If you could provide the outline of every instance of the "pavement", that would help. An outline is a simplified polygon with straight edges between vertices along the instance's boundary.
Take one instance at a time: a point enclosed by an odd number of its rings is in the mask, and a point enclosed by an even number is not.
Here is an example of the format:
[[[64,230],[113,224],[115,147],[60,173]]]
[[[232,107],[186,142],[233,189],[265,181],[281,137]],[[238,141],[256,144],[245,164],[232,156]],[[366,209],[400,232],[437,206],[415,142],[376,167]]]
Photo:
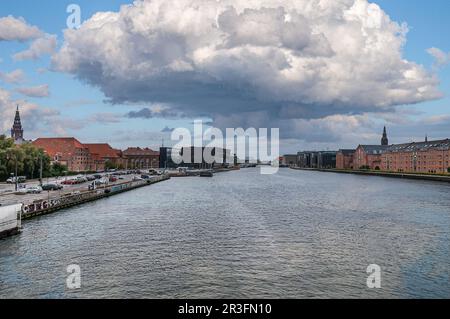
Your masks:
[[[18,195],[14,193],[15,189],[15,184],[10,184],[0,183],[0,205],[5,206],[12,205],[20,203],[31,203],[37,200],[50,199],[62,196],[62,195],[74,193],[74,192],[87,191],[89,186],[92,182],[93,181],[75,185],[61,185],[64,187],[62,190],[54,191],[43,191],[39,194],[30,194]],[[116,181],[118,182],[109,183],[108,186],[114,185],[126,182],[132,181],[135,175],[123,175],[119,177],[123,178]],[[66,177],[57,179],[55,178],[44,178],[43,181],[44,184],[51,183],[55,183],[59,184],[65,180],[66,180]],[[33,180],[29,181],[21,185],[26,185],[26,187],[35,186],[39,185],[39,180]],[[69,176],[67,179],[72,179]]]

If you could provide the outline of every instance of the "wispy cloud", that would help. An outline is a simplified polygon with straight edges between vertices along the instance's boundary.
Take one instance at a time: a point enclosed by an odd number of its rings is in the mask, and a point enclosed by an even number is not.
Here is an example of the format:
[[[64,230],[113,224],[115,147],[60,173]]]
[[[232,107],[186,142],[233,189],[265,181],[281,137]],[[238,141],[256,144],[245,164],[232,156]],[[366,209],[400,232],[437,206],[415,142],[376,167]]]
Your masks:
[[[19,69],[17,69],[8,73],[4,73],[0,71],[0,79],[4,82],[11,84],[17,84],[21,83],[25,81],[26,76],[23,70]]]
[[[19,88],[15,90],[20,93],[29,97],[50,97],[49,86],[50,85],[46,84],[45,85],[41,85],[32,87],[29,87]]]
[[[55,51],[57,43],[57,39],[56,35],[50,35],[46,34],[45,36],[37,39],[33,41],[28,49],[20,52],[13,55],[14,60],[18,61],[27,60],[36,60],[42,56],[46,54],[51,55]]]

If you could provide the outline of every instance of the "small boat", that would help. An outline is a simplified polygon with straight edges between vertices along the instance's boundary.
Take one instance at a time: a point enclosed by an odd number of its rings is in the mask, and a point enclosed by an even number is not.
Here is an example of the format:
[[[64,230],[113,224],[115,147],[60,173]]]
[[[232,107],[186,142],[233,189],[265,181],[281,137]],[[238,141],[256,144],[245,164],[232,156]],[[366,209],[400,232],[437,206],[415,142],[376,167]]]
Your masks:
[[[213,175],[214,175],[212,171],[203,171],[200,173],[200,177],[213,177]]]

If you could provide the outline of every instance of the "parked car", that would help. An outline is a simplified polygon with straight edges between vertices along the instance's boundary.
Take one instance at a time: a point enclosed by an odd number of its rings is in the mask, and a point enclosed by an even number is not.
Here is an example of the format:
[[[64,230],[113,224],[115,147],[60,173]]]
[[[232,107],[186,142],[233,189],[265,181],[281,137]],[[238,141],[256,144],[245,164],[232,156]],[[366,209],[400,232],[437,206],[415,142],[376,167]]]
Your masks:
[[[41,193],[43,189],[39,186],[31,186],[27,188],[25,188],[26,193],[31,194],[39,194]]]
[[[105,184],[107,183],[103,180],[97,180],[93,182],[93,184],[94,182],[96,186],[100,186]]]
[[[16,182],[16,177],[11,177],[7,179],[6,183],[9,184],[15,184]],[[25,183],[26,181],[26,177],[22,176],[18,176],[17,179],[17,183]]]
[[[90,175],[91,176],[86,176],[86,178],[88,181],[89,182],[95,181],[96,179],[94,176]]]
[[[134,178],[133,176],[133,181],[141,181],[144,179],[140,178],[142,177],[136,176]]]
[[[143,175],[145,174],[141,175],[141,179],[146,180],[150,179],[151,177],[148,175]]]
[[[109,182],[116,182],[118,179],[116,177],[112,176],[109,177]]]
[[[100,174],[96,174],[92,176],[96,177],[94,178],[97,179],[101,179],[103,176]]]
[[[76,181],[71,179],[69,179],[64,181],[60,184],[67,185],[72,185],[76,184]]]
[[[88,181],[86,177],[80,176],[78,178],[77,176],[76,182],[77,180],[77,184],[81,184],[86,182]]]
[[[63,189],[63,186],[55,183],[47,183],[49,184],[45,184],[42,186],[42,190],[47,191],[54,191]]]

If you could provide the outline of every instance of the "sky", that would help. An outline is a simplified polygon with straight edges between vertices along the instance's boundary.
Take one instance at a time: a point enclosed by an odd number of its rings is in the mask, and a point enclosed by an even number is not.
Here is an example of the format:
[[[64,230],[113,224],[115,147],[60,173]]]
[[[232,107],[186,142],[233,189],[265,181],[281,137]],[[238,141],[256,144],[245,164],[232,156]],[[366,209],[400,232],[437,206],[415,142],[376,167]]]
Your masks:
[[[190,127],[196,118],[219,128],[235,127],[280,128],[280,153],[293,153],[303,150],[353,148],[360,144],[379,144],[383,127],[387,126],[391,144],[416,140],[450,138],[450,43],[447,36],[450,30],[450,2],[446,0],[421,1],[391,0],[341,0],[337,1],[313,0],[234,0],[214,1],[202,0],[178,1],[148,0],[138,1],[102,0],[66,1],[43,0],[38,2],[16,0],[0,2],[0,131],[7,134],[13,122],[15,107],[19,103],[27,140],[41,137],[74,136],[83,142],[107,142],[118,149],[133,146],[158,148],[163,140],[170,145],[170,132],[177,127]],[[67,7],[73,2],[81,8],[81,28],[69,30],[67,24]]]

